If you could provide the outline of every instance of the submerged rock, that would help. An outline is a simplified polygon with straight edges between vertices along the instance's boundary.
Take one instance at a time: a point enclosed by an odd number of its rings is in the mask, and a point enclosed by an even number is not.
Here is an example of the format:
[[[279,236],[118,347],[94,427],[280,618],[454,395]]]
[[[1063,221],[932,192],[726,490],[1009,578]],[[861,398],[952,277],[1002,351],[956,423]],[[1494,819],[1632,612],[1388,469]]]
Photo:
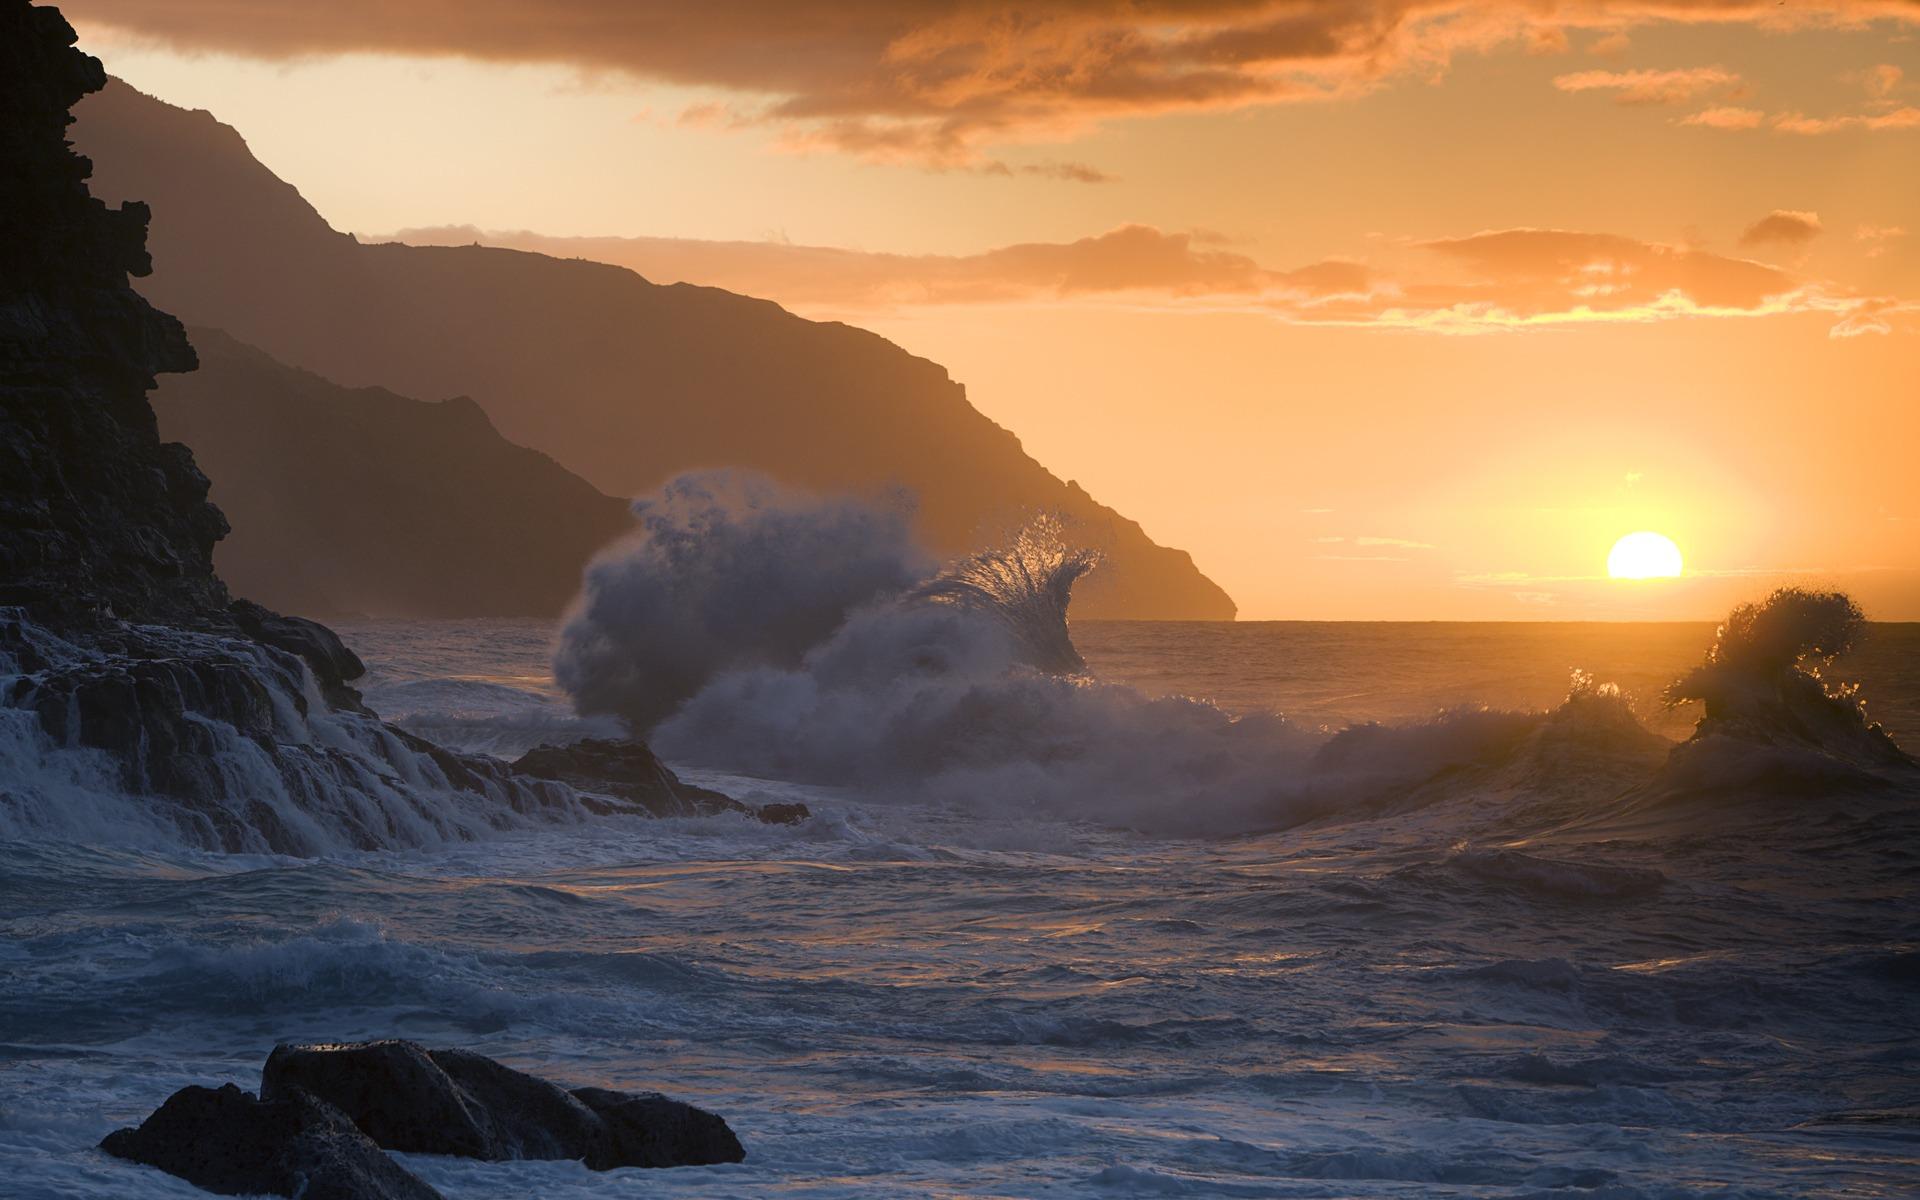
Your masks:
[[[742,1161],[746,1155],[735,1135],[720,1116],[657,1094],[632,1094],[591,1087],[569,1091],[476,1054],[458,1050],[429,1050],[413,1042],[395,1040],[339,1045],[281,1045],[274,1049],[263,1072],[262,1095],[271,1098],[308,1092],[337,1107],[380,1147],[407,1152],[446,1154],[488,1160],[529,1159],[580,1159],[591,1169],[701,1165]]]
[[[226,1195],[270,1194],[308,1200],[439,1200],[440,1193],[399,1165],[337,1109],[296,1088],[264,1101],[230,1083],[218,1089],[192,1086],[179,1090],[138,1127],[118,1130],[102,1140],[101,1149],[119,1158],[152,1166],[209,1191]]]
[[[581,802],[590,806],[598,803],[605,812],[636,811],[661,818],[740,813],[773,824],[796,824],[812,816],[806,804],[782,803],[755,808],[716,791],[683,782],[642,742],[629,740],[589,739],[567,745],[542,745],[527,752],[513,764],[513,770],[528,777],[565,783],[582,792],[613,797],[626,804],[610,804],[584,795]]]

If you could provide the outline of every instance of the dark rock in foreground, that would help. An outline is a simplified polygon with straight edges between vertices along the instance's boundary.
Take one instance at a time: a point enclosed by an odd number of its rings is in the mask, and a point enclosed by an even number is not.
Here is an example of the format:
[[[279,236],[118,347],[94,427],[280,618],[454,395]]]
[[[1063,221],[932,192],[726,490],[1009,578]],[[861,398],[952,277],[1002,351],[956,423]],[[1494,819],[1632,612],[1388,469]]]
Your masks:
[[[230,1083],[218,1089],[191,1086],[178,1091],[138,1127],[116,1131],[103,1140],[100,1148],[117,1157],[153,1166],[209,1191],[227,1195],[270,1194],[309,1200],[438,1200],[441,1194],[394,1161],[337,1109],[298,1090],[264,1101]]]
[[[773,824],[796,824],[812,816],[805,804],[783,803],[756,808],[712,790],[683,782],[642,742],[590,738],[567,746],[543,745],[530,750],[513,764],[513,771],[532,778],[567,783],[578,791],[614,797],[627,803],[623,806],[594,800],[592,796],[581,796],[581,802],[605,812],[634,811],[657,817],[677,817],[740,813]]]
[[[493,1161],[515,1159],[581,1159],[591,1169],[704,1165],[742,1161],[746,1153],[721,1117],[657,1094],[631,1094],[592,1087],[569,1091],[476,1054],[458,1050],[428,1050],[412,1042],[395,1040],[341,1045],[277,1046],[263,1071],[262,1094],[270,1098],[310,1093],[337,1107],[379,1146],[405,1152],[447,1154]]]

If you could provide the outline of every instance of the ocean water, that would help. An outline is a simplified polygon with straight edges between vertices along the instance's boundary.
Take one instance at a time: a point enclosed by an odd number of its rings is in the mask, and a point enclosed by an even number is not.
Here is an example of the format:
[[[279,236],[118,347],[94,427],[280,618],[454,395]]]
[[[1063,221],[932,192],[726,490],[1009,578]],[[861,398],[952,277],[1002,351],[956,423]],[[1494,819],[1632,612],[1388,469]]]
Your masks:
[[[901,756],[872,771],[839,768],[784,726],[730,750],[698,713],[662,731],[687,776],[754,801],[803,798],[817,816],[791,829],[725,818],[653,822],[629,819],[313,859],[220,855],[169,845],[15,839],[0,854],[0,1197],[187,1197],[201,1192],[90,1148],[189,1081],[253,1084],[275,1041],[398,1036],[469,1048],[568,1083],[658,1089],[725,1114],[749,1150],[738,1166],[595,1174],[574,1163],[483,1164],[411,1155],[406,1163],[451,1197],[1344,1196],[1633,1197],[1910,1196],[1920,1192],[1920,795],[1835,782],[1728,786],[1682,799],[1635,800],[1698,715],[1655,698],[1712,640],[1708,625],[1074,625],[1097,686],[986,695],[1050,737],[1012,772]],[[607,718],[574,718],[547,667],[556,631],[537,622],[373,622],[340,627],[370,665],[366,696],[381,713],[447,744],[510,757],[541,741],[612,732]],[[1920,746],[1920,628],[1878,625],[1842,671],[1896,737]],[[929,727],[1003,748],[1012,733],[960,702]],[[1638,725],[1615,703],[1561,706],[1576,668],[1621,685]],[[839,709],[803,728],[838,754],[877,746],[847,736]],[[1138,744],[1121,771],[1053,771],[1058,761]],[[773,677],[719,695],[752,719]],[[1270,773],[1289,774],[1251,809],[1229,798]],[[1108,725],[1061,723],[1041,701],[1078,706]],[[1224,714],[1154,699],[1167,694],[1211,699]]]

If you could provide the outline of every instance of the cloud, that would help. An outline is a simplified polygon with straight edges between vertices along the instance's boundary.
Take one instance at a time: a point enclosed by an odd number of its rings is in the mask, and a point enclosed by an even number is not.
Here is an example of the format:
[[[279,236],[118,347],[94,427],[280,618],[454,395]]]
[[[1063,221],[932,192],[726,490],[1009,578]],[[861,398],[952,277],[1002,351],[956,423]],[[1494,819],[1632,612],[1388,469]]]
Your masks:
[[[1624,55],[1631,47],[1631,37],[1623,32],[1614,32],[1601,35],[1587,46],[1587,53],[1596,57],[1613,59]]]
[[[1129,225],[1071,242],[1014,244],[970,255],[900,255],[781,243],[719,242],[663,238],[554,238],[528,232],[488,234],[468,226],[403,230],[392,237],[415,244],[459,244],[481,242],[564,257],[587,258],[629,267],[656,280],[696,282],[806,305],[853,308],[991,302],[1133,294],[1163,297],[1290,295],[1306,300],[1367,289],[1367,269],[1356,263],[1328,261],[1286,271],[1269,270],[1245,255],[1209,247],[1191,234]]]
[[[1703,93],[1738,83],[1740,76],[1717,66],[1684,69],[1623,71],[1591,70],[1561,75],[1552,80],[1555,87],[1564,92],[1609,91],[1614,93],[1616,102],[1625,105],[1668,105],[1681,103]]]
[[[1602,44],[1652,23],[1741,23],[1766,26],[1854,26],[1873,18],[1920,25],[1920,9],[1904,0],[1806,0],[1786,10],[1772,0],[1594,0],[1556,7],[1529,0],[1260,0],[755,0],[546,0],[542,4],[459,0],[66,0],[70,17],[189,52],[218,51],[279,60],[360,52],[559,64],[725,94],[741,123],[775,127],[786,146],[954,168],[991,160],[983,146],[1065,138],[1095,121],[1168,112],[1230,109],[1358,94],[1400,78],[1435,79],[1458,54],[1512,46],[1557,48],[1569,32],[1602,34]]]
[[[1891,250],[1893,243],[1907,236],[1907,231],[1904,227],[1892,225],[1876,225],[1863,223],[1856,227],[1855,239],[1864,244],[1866,257],[1875,258],[1884,256]]]
[[[1763,122],[1765,115],[1761,110],[1729,106],[1718,106],[1694,113],[1680,120],[1678,124],[1728,130],[1740,130],[1756,128]]]
[[[1742,246],[1783,245],[1796,248],[1803,247],[1819,234],[1822,228],[1818,213],[1809,211],[1775,210],[1748,227],[1741,235],[1739,241]]]
[[[1901,85],[1904,75],[1902,68],[1892,64],[1879,64],[1868,69],[1862,73],[1861,81],[1868,95],[1876,99],[1883,99],[1891,95]]]
[[[1488,301],[1519,317],[1586,311],[1594,313],[1650,311],[1673,304],[1704,310],[1757,311],[1797,290],[1799,282],[1780,269],[1757,262],[1614,235],[1557,230],[1515,229],[1426,242],[1420,245],[1467,268],[1474,281],[1436,292],[1459,294],[1454,308],[1483,290]]]
[[[1331,258],[1290,269],[1274,269],[1245,254],[1218,248],[1216,239],[1131,225],[1070,242],[1016,244],[967,255],[899,255],[773,242],[715,242],[660,238],[553,238],[531,233],[485,233],[467,226],[406,230],[393,237],[416,244],[486,244],[627,266],[656,281],[697,283],[767,297],[812,314],[841,315],[926,305],[1086,302],[1261,314],[1293,323],[1390,327],[1444,333],[1474,333],[1534,326],[1824,313],[1840,321],[1861,305],[1861,297],[1765,263],[1615,235],[1546,229],[1511,229],[1405,244],[1387,265]]]
[[[1859,303],[1829,330],[1829,337],[1837,339],[1848,339],[1868,335],[1891,335],[1898,329],[1912,331],[1920,326],[1920,303],[1899,301],[1891,298],[1876,298]]]
[[[1920,129],[1920,108],[1903,106],[1879,113],[1851,114],[1813,119],[1798,112],[1783,113],[1774,119],[1773,128],[1779,132],[1810,136],[1817,136],[1849,130],[1859,130],[1871,132]]]

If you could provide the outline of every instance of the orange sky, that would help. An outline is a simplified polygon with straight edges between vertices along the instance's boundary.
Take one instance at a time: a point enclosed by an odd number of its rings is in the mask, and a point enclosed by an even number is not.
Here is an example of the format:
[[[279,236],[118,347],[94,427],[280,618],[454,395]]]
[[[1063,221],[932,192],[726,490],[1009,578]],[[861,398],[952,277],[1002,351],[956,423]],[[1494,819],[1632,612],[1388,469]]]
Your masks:
[[[485,240],[630,264],[652,278],[717,284],[869,327],[943,364],[1042,461],[1193,555],[1251,617],[1453,618],[1708,617],[1776,580],[1841,583],[1884,618],[1920,619],[1920,3],[1684,3],[1495,4],[1198,2],[1175,4],[719,0],[702,5],[420,0],[231,4],[205,0],[77,0],[64,6],[111,70],[161,99],[214,111],[339,228],[412,240]],[[1669,533],[1687,554],[1688,579],[1639,585],[1598,580],[1614,537],[1641,527]]]

